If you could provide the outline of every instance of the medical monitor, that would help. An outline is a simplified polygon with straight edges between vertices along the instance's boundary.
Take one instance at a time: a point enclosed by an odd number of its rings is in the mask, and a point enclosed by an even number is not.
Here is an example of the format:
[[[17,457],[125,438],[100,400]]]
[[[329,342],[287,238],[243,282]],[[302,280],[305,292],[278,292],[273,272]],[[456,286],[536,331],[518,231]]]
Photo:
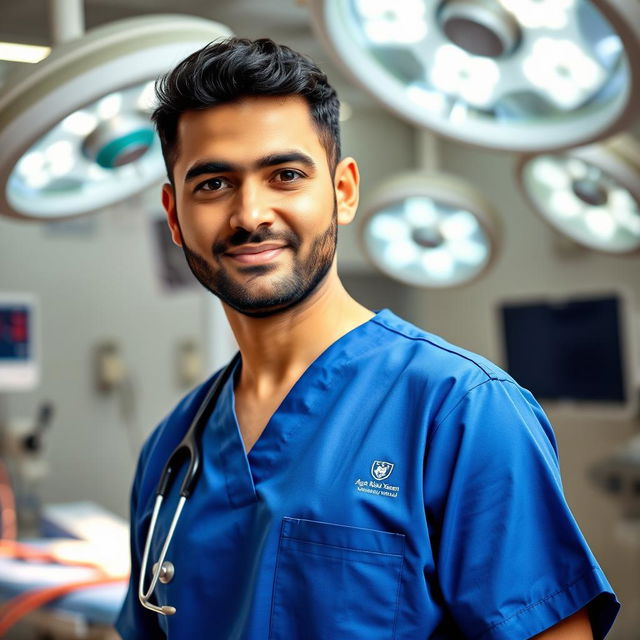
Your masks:
[[[622,295],[615,294],[561,299],[544,299],[506,303],[501,306],[502,332],[506,368],[519,384],[530,390],[538,400],[558,403],[580,405],[586,403],[602,407],[623,408],[635,403],[637,392],[633,366],[633,347],[625,316],[627,306]]]
[[[26,294],[13,294],[0,292],[0,392],[31,390],[37,385],[39,377],[39,367],[36,322],[37,306],[34,296]]]

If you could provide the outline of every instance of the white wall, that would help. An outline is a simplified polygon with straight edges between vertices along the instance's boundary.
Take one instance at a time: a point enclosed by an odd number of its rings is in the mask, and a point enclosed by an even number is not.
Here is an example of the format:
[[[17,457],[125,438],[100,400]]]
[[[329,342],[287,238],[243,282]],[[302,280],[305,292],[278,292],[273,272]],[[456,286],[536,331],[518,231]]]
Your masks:
[[[41,383],[34,392],[9,394],[4,398],[10,418],[34,416],[38,402],[49,398],[56,406],[54,421],[47,436],[50,474],[41,490],[45,501],[92,499],[123,515],[127,512],[129,486],[138,446],[151,428],[181,395],[172,369],[177,341],[186,337],[201,339],[203,329],[202,296],[194,291],[168,297],[161,294],[153,270],[151,239],[140,200],[135,200],[76,222],[45,226],[0,218],[0,290],[34,292],[40,300],[43,354]],[[135,431],[128,437],[117,397],[100,395],[94,387],[93,350],[103,339],[114,339],[120,344],[134,384],[136,408]]]

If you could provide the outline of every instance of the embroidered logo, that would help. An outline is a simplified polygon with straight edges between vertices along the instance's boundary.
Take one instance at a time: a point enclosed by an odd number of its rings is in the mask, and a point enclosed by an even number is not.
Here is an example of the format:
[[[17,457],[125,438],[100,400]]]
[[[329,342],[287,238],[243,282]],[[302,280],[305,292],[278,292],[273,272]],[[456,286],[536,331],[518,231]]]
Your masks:
[[[364,493],[376,496],[383,496],[389,498],[397,498],[400,491],[400,486],[389,484],[383,480],[387,480],[394,470],[395,464],[388,461],[380,460],[375,460],[371,465],[370,470],[370,474],[373,480],[359,478],[354,481],[357,492]]]
[[[371,470],[371,474],[374,479],[378,481],[384,480],[390,477],[395,465],[392,463],[385,461],[376,460],[372,463]]]

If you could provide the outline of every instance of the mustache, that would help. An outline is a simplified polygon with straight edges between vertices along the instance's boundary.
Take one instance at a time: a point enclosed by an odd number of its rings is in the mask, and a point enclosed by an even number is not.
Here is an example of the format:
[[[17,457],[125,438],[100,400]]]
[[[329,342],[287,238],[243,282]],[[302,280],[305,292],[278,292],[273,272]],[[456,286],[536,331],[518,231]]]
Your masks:
[[[276,242],[289,245],[292,249],[297,250],[300,245],[300,239],[294,232],[289,230],[280,232],[274,232],[267,228],[260,228],[252,232],[242,229],[237,230],[234,234],[227,239],[214,243],[212,247],[212,252],[214,256],[220,256],[235,247],[247,244],[257,244],[267,242]]]

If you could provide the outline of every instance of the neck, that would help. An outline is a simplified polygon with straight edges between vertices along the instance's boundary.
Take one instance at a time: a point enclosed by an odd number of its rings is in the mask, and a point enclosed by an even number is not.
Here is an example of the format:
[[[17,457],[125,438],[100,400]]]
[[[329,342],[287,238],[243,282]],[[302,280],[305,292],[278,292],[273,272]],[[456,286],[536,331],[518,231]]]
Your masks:
[[[262,318],[253,318],[242,314],[224,305],[226,314],[242,355],[242,370],[238,386],[257,395],[266,396],[275,389],[290,386],[327,347],[351,330],[370,319],[374,314],[354,300],[344,288],[338,277],[335,263],[325,278],[311,295],[300,304],[279,314]]]

